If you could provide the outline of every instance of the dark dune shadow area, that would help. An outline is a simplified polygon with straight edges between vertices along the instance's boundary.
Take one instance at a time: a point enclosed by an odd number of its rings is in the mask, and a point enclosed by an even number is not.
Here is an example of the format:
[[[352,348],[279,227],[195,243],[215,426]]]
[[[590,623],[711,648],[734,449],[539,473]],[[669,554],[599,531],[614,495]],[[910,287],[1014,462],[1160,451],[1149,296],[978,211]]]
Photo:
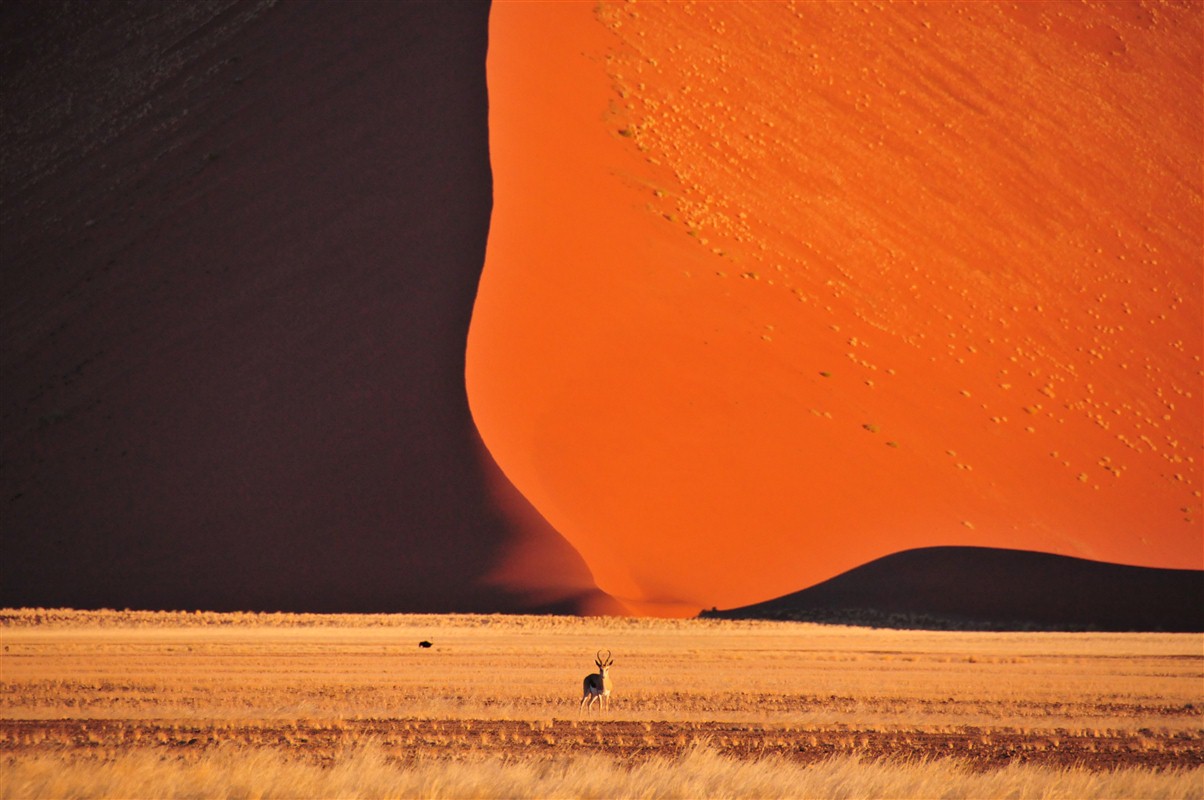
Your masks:
[[[979,630],[1059,630],[1204,632],[1204,571],[1135,567],[1034,552],[974,547],[933,547],[903,551],[871,562],[802,591],[761,603],[731,610],[703,612],[703,617],[785,619],[896,628]]]
[[[575,551],[546,525],[520,525],[494,501],[499,475],[481,446],[464,395],[464,350],[492,210],[485,75],[487,3],[158,3],[127,4],[13,2],[0,7],[2,303],[0,512],[4,551],[0,605],[334,611],[572,611],[610,608]],[[498,569],[512,552],[539,552],[548,585],[505,583]]]

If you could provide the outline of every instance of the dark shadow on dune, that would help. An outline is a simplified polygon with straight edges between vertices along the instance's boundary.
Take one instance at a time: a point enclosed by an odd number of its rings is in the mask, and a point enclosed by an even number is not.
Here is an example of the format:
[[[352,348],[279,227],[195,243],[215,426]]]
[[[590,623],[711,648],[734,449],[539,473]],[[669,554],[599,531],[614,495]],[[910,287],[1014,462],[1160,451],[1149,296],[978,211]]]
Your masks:
[[[597,593],[579,556],[552,531],[545,540],[559,566],[558,586],[577,581],[579,596],[530,591],[488,579],[516,531],[491,500],[463,384],[465,343],[492,210],[484,64],[489,6],[484,3],[408,3],[142,4],[8,3],[1,9],[4,131],[0,156],[3,287],[0,309],[3,459],[0,474],[4,553],[0,605],[337,611],[569,611]]]
[[[894,628],[976,630],[1153,631],[1204,632],[1204,571],[1134,567],[1034,552],[971,547],[931,547],[900,552],[871,562],[802,591],[761,603],[731,610],[703,612],[704,617],[738,619],[781,619]]]

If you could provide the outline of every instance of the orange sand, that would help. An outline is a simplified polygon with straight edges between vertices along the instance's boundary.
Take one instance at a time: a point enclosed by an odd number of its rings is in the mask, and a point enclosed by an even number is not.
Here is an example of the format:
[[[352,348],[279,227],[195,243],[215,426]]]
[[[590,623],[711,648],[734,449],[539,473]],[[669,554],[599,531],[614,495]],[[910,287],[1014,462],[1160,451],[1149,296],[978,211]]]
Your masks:
[[[467,376],[470,402],[483,439],[508,477],[582,555],[602,588],[639,612],[668,614],[744,604],[791,592],[893,551],[926,545],[967,544],[1028,549],[1138,565],[1201,568],[1201,273],[1202,9],[1201,5],[1065,4],[519,3],[493,4],[488,65],[494,206],[486,263],[470,333]]]

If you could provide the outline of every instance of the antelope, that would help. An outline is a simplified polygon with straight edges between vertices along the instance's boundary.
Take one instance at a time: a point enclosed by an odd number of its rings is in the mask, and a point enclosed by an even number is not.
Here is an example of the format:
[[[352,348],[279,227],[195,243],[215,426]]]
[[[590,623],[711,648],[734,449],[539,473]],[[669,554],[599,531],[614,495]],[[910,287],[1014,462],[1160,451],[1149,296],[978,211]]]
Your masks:
[[[592,707],[595,700],[599,702],[599,711],[609,710],[609,700],[612,688],[612,682],[609,676],[609,670],[613,662],[609,649],[605,658],[601,656],[602,651],[598,651],[595,661],[599,671],[586,676],[583,681],[583,695],[579,709],[579,713],[583,710],[588,711]]]

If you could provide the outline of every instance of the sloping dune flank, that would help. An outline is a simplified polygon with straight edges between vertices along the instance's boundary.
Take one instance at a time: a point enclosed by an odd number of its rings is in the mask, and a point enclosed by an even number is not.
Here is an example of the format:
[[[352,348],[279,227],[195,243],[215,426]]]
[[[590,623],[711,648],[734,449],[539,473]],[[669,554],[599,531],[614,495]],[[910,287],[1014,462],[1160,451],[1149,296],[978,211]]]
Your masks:
[[[334,611],[579,610],[616,608],[597,593],[581,560],[508,485],[481,448],[464,396],[464,347],[486,241],[491,204],[484,65],[489,7],[483,3],[303,2],[6,3],[0,8],[3,120],[0,226],[3,238],[0,508],[4,546],[0,605]]]
[[[1204,632],[1204,571],[1131,567],[1040,553],[969,547],[937,547],[912,550],[887,556],[799,592],[739,609],[703,612],[706,617],[784,619],[903,628],[1010,630],[1070,630]]]
[[[639,3],[497,3],[492,16],[489,69],[495,210],[468,353],[469,393],[485,442],[516,486],[581,553],[605,591],[660,614],[741,605],[790,592],[893,552],[943,544],[1019,549],[1160,568],[1201,568],[1201,539],[1202,184],[1204,7],[1197,3]]]

